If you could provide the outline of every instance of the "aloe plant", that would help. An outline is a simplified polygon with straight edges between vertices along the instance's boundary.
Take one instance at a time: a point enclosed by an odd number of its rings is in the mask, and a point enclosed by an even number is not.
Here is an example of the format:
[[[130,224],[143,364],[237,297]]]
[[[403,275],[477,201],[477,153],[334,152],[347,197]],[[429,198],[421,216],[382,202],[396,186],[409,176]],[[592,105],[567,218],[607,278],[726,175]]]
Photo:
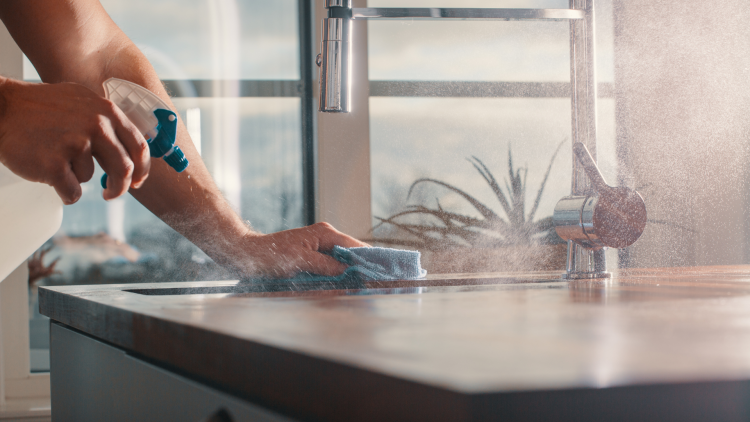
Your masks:
[[[435,209],[422,205],[410,205],[404,210],[386,218],[376,217],[380,222],[373,230],[385,225],[391,225],[408,236],[403,237],[375,238],[376,242],[433,250],[464,246],[483,248],[519,245],[552,244],[563,242],[555,233],[551,216],[535,220],[544,189],[556,157],[565,140],[556,147],[529,213],[525,213],[527,167],[514,168],[511,148],[508,149],[508,176],[504,181],[504,190],[492,173],[478,157],[472,156],[468,160],[489,186],[495,195],[502,211],[502,215],[463,190],[443,181],[431,178],[420,178],[411,184],[407,196],[407,202],[417,186],[423,184],[431,184],[439,186],[457,194],[469,203],[482,217],[478,218],[443,209],[438,199]],[[415,217],[421,217],[417,223],[413,222]]]

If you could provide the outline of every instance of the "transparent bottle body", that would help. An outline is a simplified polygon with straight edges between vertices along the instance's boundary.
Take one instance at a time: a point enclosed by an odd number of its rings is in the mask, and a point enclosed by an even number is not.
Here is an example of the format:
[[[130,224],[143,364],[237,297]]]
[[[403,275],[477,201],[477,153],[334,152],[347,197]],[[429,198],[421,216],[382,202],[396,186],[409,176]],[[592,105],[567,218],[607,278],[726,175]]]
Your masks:
[[[55,234],[62,224],[63,204],[53,188],[45,184],[29,182],[17,176],[0,163],[0,281],[4,280],[11,272],[21,264],[36,250]]]
[[[113,102],[121,109],[131,122],[135,124],[147,140],[152,139],[156,136],[158,121],[153,112],[158,109],[171,110],[160,98],[145,88],[131,82],[115,78],[109,78],[104,84],[106,97]]]

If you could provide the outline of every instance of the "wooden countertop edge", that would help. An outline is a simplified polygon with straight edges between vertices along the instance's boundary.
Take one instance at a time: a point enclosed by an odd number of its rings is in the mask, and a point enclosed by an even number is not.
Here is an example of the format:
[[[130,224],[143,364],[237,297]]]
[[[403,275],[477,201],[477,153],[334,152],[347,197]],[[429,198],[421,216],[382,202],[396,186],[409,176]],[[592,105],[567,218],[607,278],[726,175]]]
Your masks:
[[[613,408],[628,409],[635,402],[641,403],[641,409],[631,409],[633,417],[646,415],[658,419],[702,420],[698,417],[726,412],[734,403],[731,398],[746,397],[750,389],[750,381],[701,382],[604,388],[577,388],[561,390],[466,394],[378,373],[343,363],[304,354],[121,308],[97,301],[98,292],[110,295],[134,285],[74,287],[39,288],[39,305],[51,319],[131,352],[140,357],[239,397],[301,420],[362,421],[407,420],[461,421],[522,417],[526,420],[543,420],[551,415],[582,420],[609,419]],[[619,271],[618,276],[624,278],[700,276],[719,281],[726,276],[750,277],[750,266],[728,266],[652,270],[640,269]],[[211,344],[213,349],[195,348],[194,344]],[[233,282],[216,282],[216,285],[226,285]],[[221,355],[209,352],[222,349]],[[750,407],[741,414],[750,415]],[[206,285],[202,282],[190,285]]]

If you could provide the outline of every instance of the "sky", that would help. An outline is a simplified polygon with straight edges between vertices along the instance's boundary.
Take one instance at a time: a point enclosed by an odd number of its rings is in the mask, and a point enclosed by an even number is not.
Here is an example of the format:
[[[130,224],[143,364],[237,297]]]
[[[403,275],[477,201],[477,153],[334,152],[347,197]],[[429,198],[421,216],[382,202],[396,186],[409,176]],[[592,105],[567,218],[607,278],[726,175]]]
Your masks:
[[[499,210],[499,204],[481,177],[466,159],[474,155],[484,162],[501,183],[507,175],[508,150],[512,148],[514,165],[528,167],[527,192],[527,213],[558,142],[568,140],[553,166],[537,216],[541,218],[551,215],[557,200],[570,193],[572,155],[570,146],[571,128],[570,99],[416,98],[392,98],[374,97],[370,99],[371,151],[373,215],[385,217],[404,205],[406,188],[419,177],[433,177],[453,184],[476,196],[490,207]],[[569,26],[567,22],[369,21],[368,25],[369,73],[370,80],[441,80],[464,81],[569,82]],[[368,7],[478,7],[567,8],[567,1],[555,0],[405,0],[369,0]],[[617,175],[615,145],[613,99],[603,99],[598,102],[598,156],[605,178],[614,184]],[[597,1],[597,77],[600,82],[613,82],[611,1]],[[472,214],[472,208],[456,195],[440,197],[441,205]],[[433,197],[427,200],[431,207],[436,205]]]

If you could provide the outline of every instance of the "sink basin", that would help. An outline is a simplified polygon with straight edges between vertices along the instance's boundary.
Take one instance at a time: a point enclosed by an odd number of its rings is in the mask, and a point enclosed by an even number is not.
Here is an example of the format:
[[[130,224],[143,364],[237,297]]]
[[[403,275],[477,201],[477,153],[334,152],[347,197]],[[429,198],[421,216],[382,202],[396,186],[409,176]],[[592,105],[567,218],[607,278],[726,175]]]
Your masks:
[[[232,284],[224,284],[208,286],[184,287],[169,287],[170,283],[164,283],[145,289],[124,289],[124,291],[137,294],[152,296],[223,294],[234,295],[245,295],[269,293],[283,293],[334,290],[358,291],[361,295],[366,290],[380,291],[389,290],[400,293],[409,292],[415,288],[453,286],[472,286],[506,284],[520,284],[550,282],[560,281],[560,272],[548,272],[544,273],[512,274],[484,273],[460,274],[446,274],[430,275],[424,279],[408,280],[365,281],[321,282],[293,282],[272,280],[259,282],[255,281],[242,281]]]

